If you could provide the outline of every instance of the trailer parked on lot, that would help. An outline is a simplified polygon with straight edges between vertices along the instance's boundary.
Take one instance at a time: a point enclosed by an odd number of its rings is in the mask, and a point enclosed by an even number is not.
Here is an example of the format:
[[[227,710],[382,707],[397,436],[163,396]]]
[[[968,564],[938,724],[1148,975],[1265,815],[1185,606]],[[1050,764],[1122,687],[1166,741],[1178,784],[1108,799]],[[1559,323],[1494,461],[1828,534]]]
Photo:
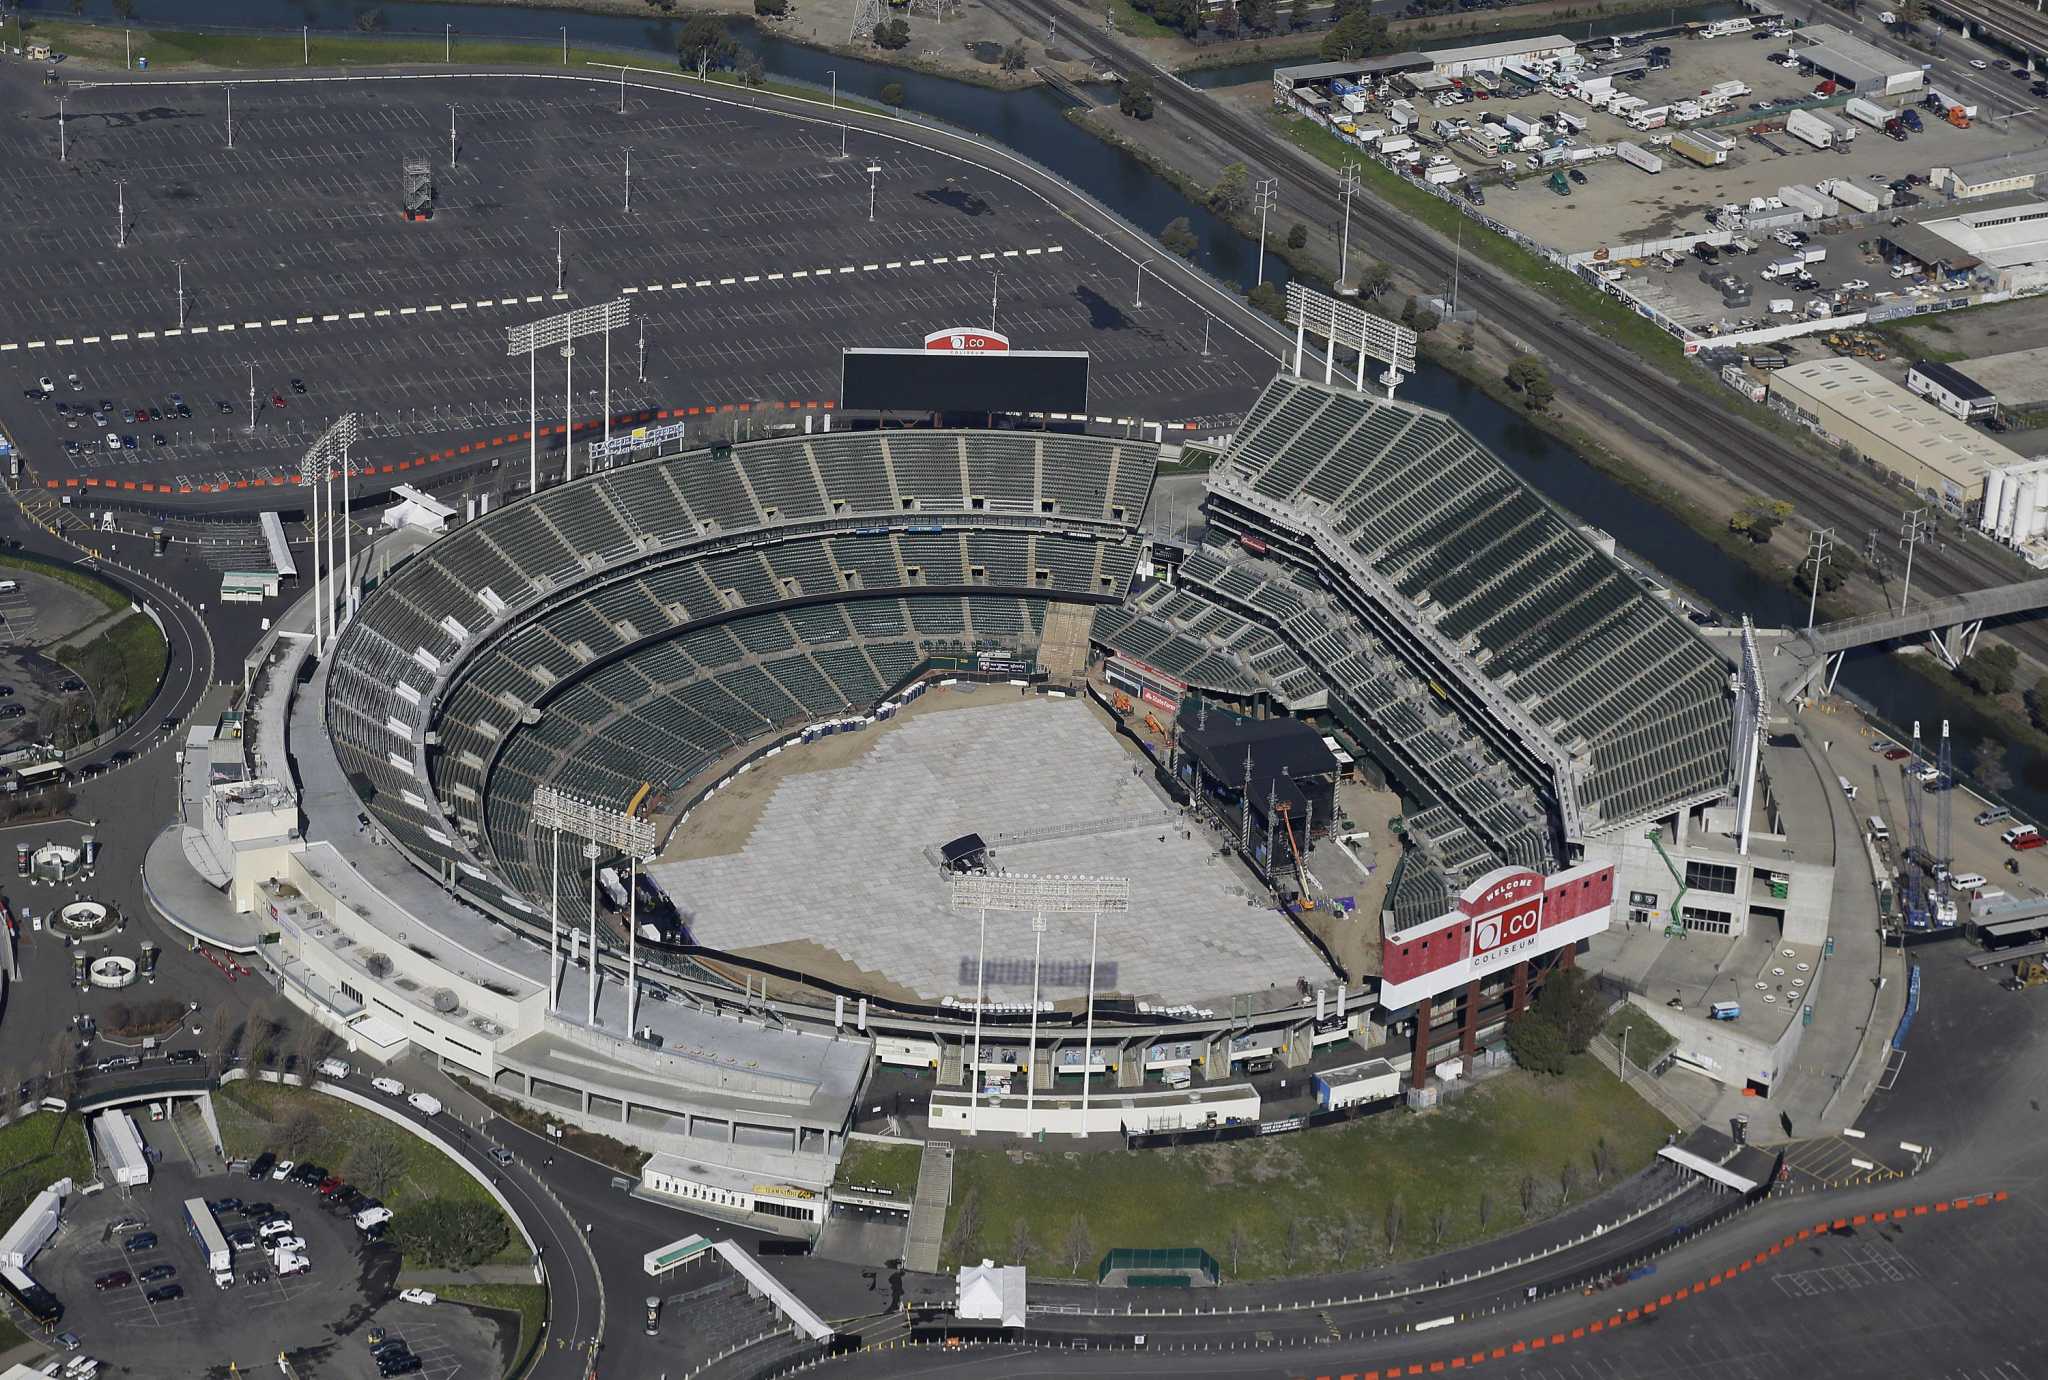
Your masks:
[[[1796,110],[1787,117],[1785,127],[1787,133],[1818,149],[1832,149],[1835,140],[1833,128],[1827,123],[1815,117],[1811,111]]]
[[[1313,1075],[1311,1080],[1318,1107],[1323,1110],[1334,1110],[1395,1095],[1400,1089],[1400,1072],[1385,1058],[1373,1058],[1353,1064],[1327,1069]]]
[[[1616,156],[1622,161],[1650,174],[1657,174],[1662,171],[1663,161],[1661,157],[1648,152],[1632,142],[1622,141],[1614,145]]]
[[[1691,131],[1685,131],[1673,136],[1670,147],[1672,152],[1704,167],[1718,166],[1726,162],[1727,155],[1726,151],[1698,137]]]
[[[1874,129],[1882,129],[1892,116],[1889,111],[1864,98],[1856,97],[1849,100],[1843,108],[1844,114]]]

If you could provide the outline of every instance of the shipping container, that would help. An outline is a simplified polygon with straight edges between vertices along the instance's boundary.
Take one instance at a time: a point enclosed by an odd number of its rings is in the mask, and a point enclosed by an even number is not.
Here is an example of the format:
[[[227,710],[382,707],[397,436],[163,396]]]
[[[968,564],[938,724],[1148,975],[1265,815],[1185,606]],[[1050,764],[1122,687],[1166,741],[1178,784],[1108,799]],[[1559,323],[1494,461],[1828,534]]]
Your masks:
[[[1659,174],[1663,166],[1662,158],[1644,150],[1634,143],[1623,141],[1614,145],[1617,158],[1649,174]]]
[[[1802,186],[1784,186],[1777,189],[1777,194],[1787,207],[1801,212],[1810,219],[1825,219],[1839,213],[1839,205],[1833,198],[1825,196],[1813,189]]]

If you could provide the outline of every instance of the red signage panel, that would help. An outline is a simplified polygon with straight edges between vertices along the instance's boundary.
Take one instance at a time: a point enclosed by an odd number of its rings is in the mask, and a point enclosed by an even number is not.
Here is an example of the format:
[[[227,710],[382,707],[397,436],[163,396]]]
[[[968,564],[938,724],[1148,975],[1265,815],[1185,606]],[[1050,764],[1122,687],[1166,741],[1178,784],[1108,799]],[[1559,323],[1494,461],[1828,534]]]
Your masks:
[[[990,352],[1005,352],[1011,348],[1008,337],[994,330],[979,328],[948,328],[929,333],[924,339],[924,349],[934,351]]]

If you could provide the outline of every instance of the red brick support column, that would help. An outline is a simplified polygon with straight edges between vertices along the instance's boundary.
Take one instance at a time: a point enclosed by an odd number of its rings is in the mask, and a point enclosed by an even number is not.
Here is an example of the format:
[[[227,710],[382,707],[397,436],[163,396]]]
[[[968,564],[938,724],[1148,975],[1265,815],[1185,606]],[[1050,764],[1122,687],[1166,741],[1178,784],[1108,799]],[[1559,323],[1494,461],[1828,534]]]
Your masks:
[[[1555,966],[1560,969],[1571,969],[1576,967],[1576,944],[1564,946],[1560,951]]]
[[[1514,964],[1510,1008],[1511,1015],[1527,1009],[1529,1002],[1528,985],[1530,965],[1529,960],[1525,959]]]
[[[1430,1030],[1432,1018],[1432,999],[1425,996],[1416,1005],[1416,1028],[1413,1042],[1409,1083],[1412,1088],[1420,1089],[1425,1085],[1430,1041]]]
[[[1468,983],[1464,993],[1459,1049],[1462,1056],[1469,1060],[1476,1054],[1481,1000],[1479,980],[1475,979]]]

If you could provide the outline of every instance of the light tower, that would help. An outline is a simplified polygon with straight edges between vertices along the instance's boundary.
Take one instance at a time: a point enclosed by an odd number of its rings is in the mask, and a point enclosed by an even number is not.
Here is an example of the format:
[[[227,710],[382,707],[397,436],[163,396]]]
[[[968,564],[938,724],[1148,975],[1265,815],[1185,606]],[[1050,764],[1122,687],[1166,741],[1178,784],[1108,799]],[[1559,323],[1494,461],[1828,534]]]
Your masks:
[[[560,849],[564,832],[587,842],[583,852],[590,869],[589,918],[590,941],[586,1023],[595,1025],[600,984],[597,925],[597,863],[606,850],[623,854],[628,862],[628,956],[626,989],[627,1037],[631,1034],[637,1015],[637,868],[655,852],[655,825],[633,814],[596,805],[547,785],[534,791],[531,822],[533,828],[552,831],[552,869],[550,881],[550,1009],[558,1010],[563,965],[560,949]]]
[[[951,905],[956,912],[977,912],[979,919],[973,1049],[970,1065],[970,1135],[978,1132],[982,1016],[985,1003],[985,947],[989,913],[1030,914],[1034,938],[1033,995],[1027,1068],[1024,1136],[1030,1136],[1035,1102],[1036,1045],[1039,1009],[1039,950],[1049,915],[1088,914],[1091,918],[1090,954],[1082,1071],[1082,1097],[1079,1136],[1088,1134],[1093,1071],[1093,1016],[1099,923],[1103,913],[1129,910],[1129,878],[967,873],[952,878]]]

